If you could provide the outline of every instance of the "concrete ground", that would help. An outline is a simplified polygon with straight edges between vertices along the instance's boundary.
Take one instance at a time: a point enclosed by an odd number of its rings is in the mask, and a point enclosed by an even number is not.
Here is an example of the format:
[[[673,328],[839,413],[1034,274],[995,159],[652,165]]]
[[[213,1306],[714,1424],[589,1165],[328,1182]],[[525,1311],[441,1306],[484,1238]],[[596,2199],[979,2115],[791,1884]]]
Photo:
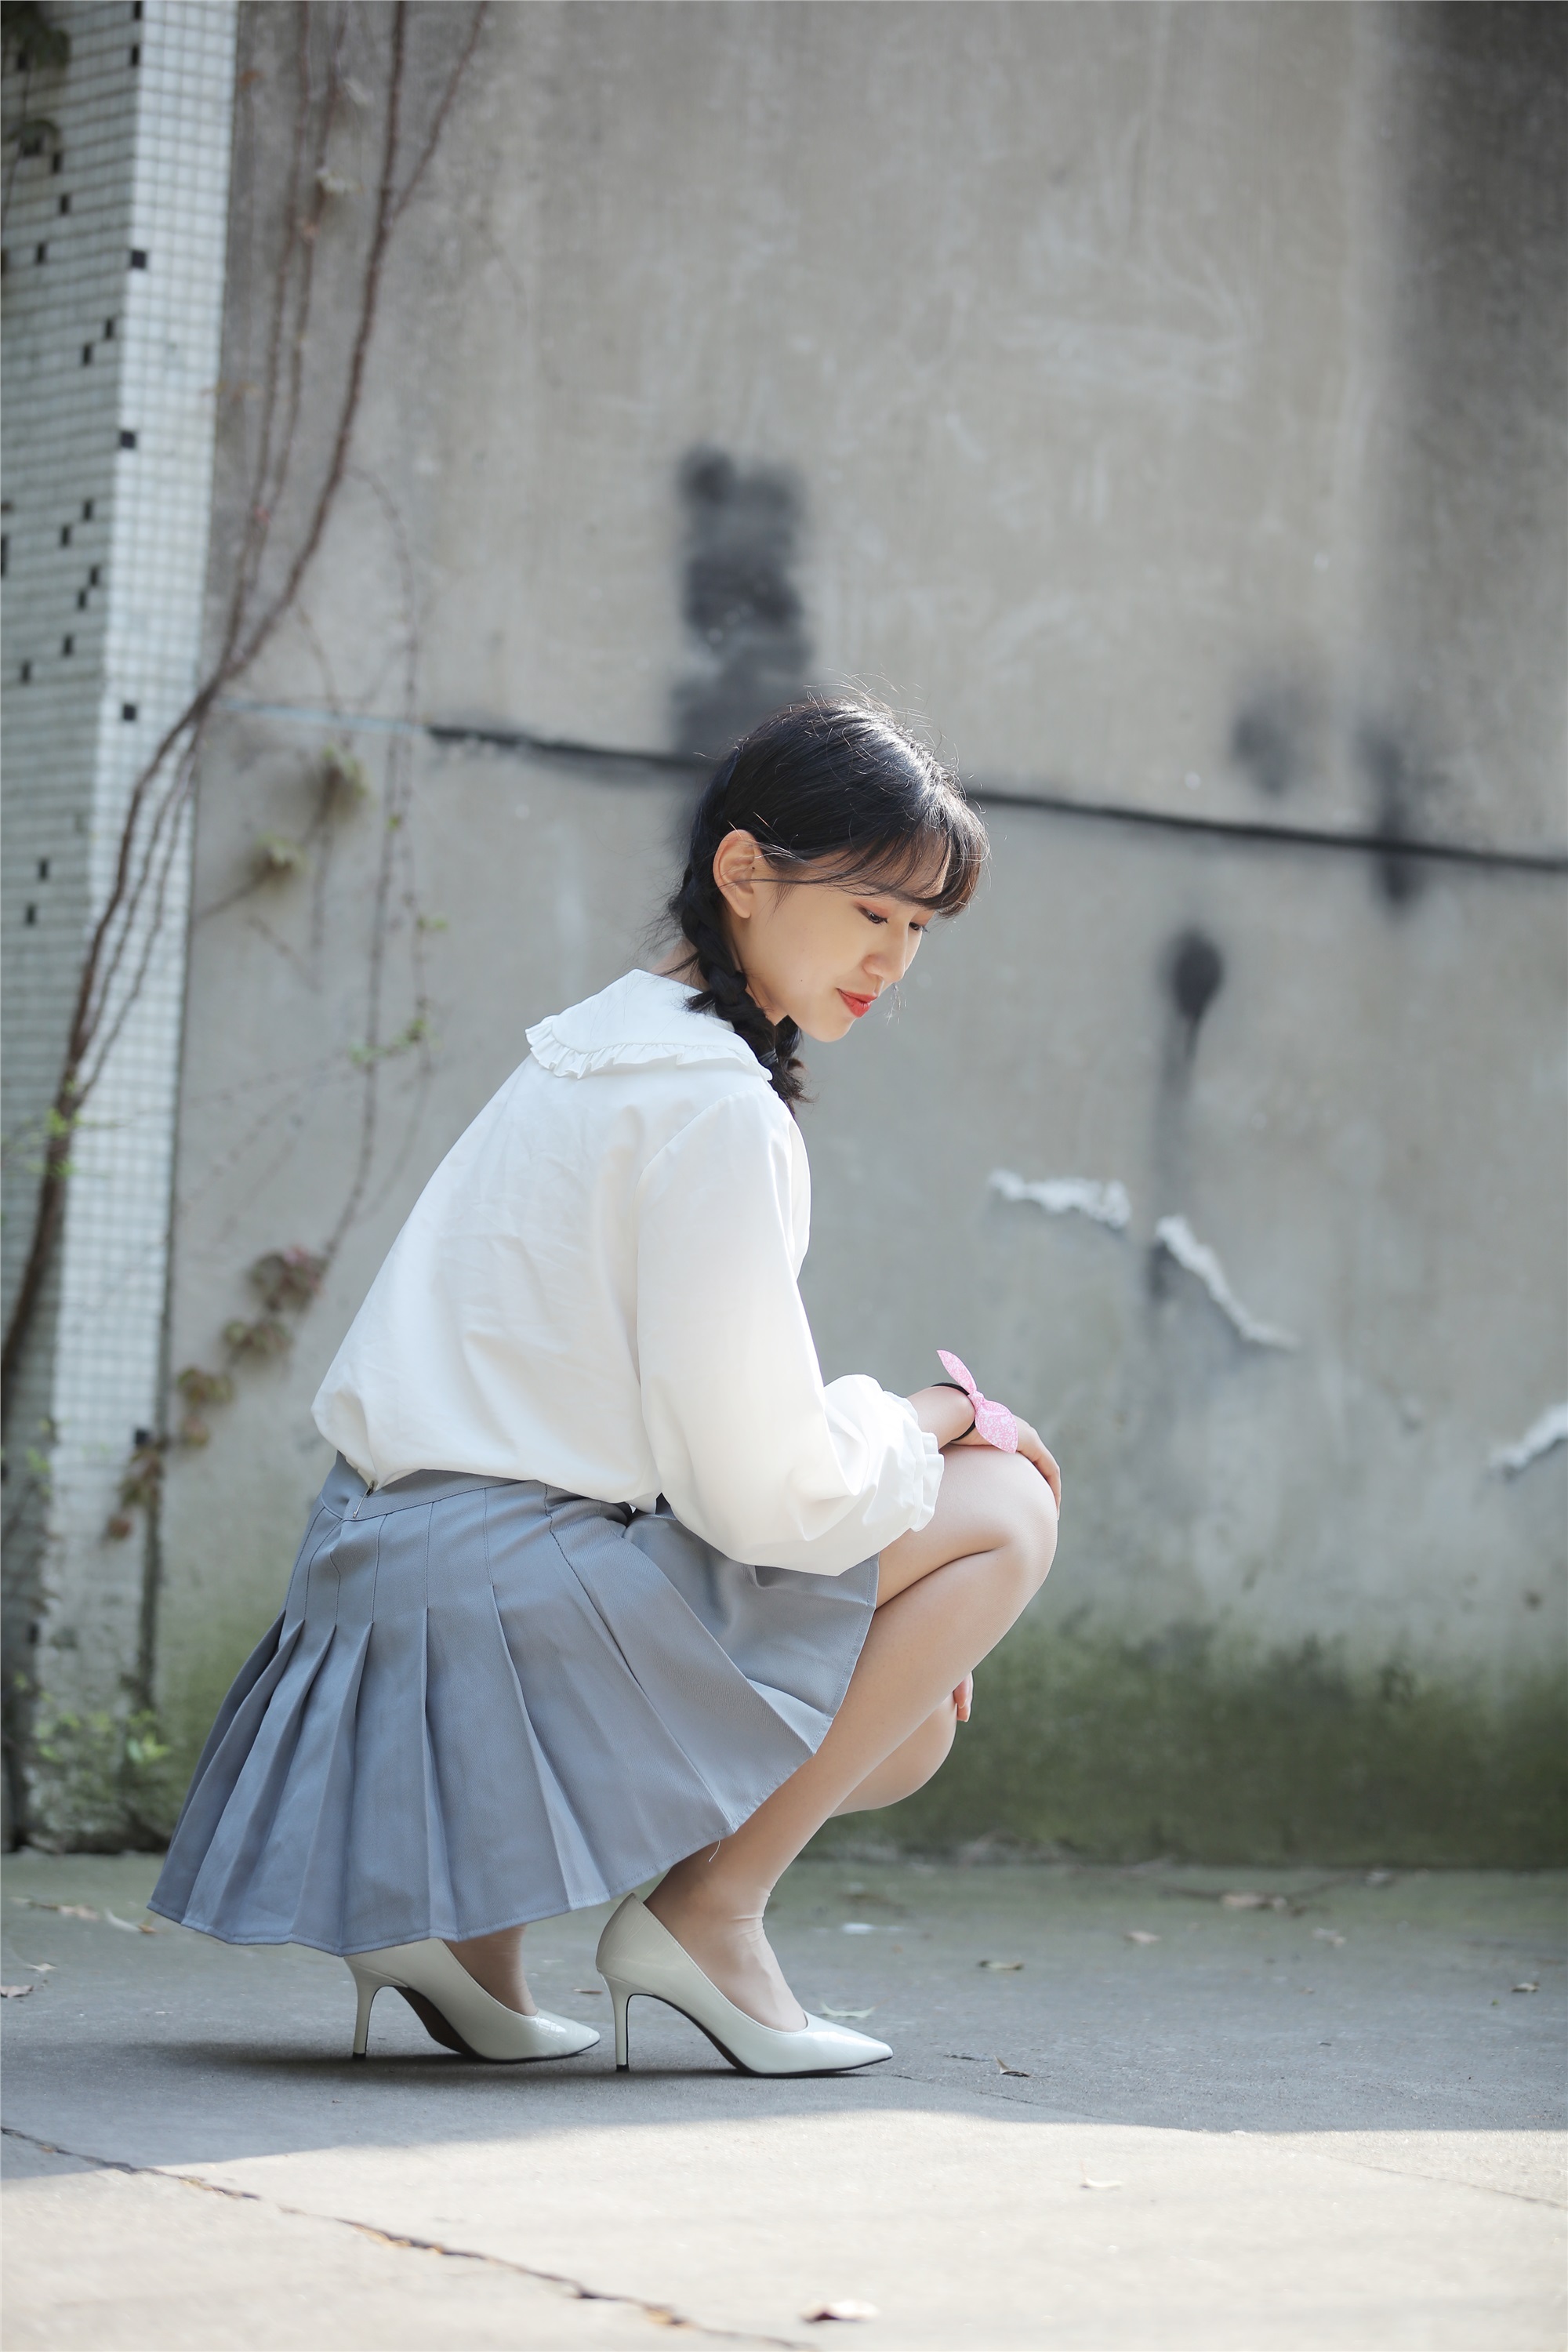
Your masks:
[[[33,1990],[5,2001],[5,2345],[100,2351],[523,2347],[529,2352],[647,2345],[651,2322],[730,2344],[805,2346],[844,2336],[886,2352],[1000,2352],[1012,2346],[1125,2352],[1559,2351],[1564,2340],[1564,1882],[1563,1878],[805,1863],[775,1900],[775,1942],[803,1999],[867,2022],[895,2045],[893,2062],[858,2077],[787,2083],[738,2077],[684,2021],[646,2001],[632,2009],[634,2073],[617,2079],[592,1957],[600,1914],[531,1930],[533,1982],[543,2004],[601,2023],[606,2040],[578,2061],[509,2071],[439,2052],[401,2001],[381,1996],[367,2066],[348,2063],[353,2000],[341,1963],[304,1950],[233,1951],[167,1926],[135,1933],[155,1871],[150,1859],[21,1856],[6,1866],[3,1982]],[[875,2308],[862,2322],[806,2316],[841,2299]]]

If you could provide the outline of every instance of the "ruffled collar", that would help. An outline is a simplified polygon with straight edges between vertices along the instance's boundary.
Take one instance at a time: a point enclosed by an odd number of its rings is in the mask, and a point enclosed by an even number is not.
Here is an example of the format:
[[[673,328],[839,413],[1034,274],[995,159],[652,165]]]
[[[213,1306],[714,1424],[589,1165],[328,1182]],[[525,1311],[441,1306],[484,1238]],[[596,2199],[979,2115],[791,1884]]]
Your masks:
[[[537,1023],[525,1033],[535,1062],[552,1074],[583,1077],[607,1070],[662,1065],[737,1064],[751,1070],[764,1086],[767,1079],[749,1045],[715,1014],[689,1010],[694,992],[671,977],[634,970],[592,998]]]

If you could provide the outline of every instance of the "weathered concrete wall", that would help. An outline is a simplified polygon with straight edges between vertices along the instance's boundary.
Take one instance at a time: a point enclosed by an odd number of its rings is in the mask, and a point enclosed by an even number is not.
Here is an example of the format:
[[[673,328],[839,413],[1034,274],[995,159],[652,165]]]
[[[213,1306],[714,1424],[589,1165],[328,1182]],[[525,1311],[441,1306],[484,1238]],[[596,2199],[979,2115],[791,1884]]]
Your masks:
[[[433,741],[425,719],[640,752],[714,743],[796,683],[861,680],[931,719],[966,775],[1082,811],[993,805],[994,877],[967,919],[933,936],[890,1018],[816,1058],[815,1240],[805,1283],[826,1367],[914,1386],[948,1344],[1043,1427],[1068,1490],[1059,1562],[1034,1615],[987,1674],[963,1758],[902,1819],[910,1835],[1013,1831],[1115,1851],[1340,1851],[1525,1861],[1552,1845],[1558,1732],[1539,1692],[1562,1656],[1565,1448],[1505,1479],[1488,1457],[1565,1393],[1562,876],[1405,852],[1412,836],[1531,853],[1563,845],[1563,23],[1559,11],[1295,6],[597,6],[500,10],[386,285],[351,484],[302,601],[205,759],[181,1140],[173,1362],[215,1364],[260,1254],[347,1234],[287,1358],[241,1369],[207,1446],[172,1456],[163,1530],[160,1696],[187,1754],[238,1657],[272,1615],[324,1453],[307,1415],[318,1378],[426,1174],[522,1052],[526,1024],[624,970],[665,887],[686,785],[658,766]],[[226,381],[254,378],[279,166],[257,143],[289,87],[284,11],[251,11]],[[332,708],[374,789],[316,837],[311,876],[246,889],[257,837],[310,827]],[[354,197],[323,236],[307,385],[329,383],[365,221]],[[1122,1181],[1125,1231],[999,1196],[994,1169]],[[1250,1344],[1155,1238],[1172,1216],[1215,1251],[1245,1307],[1299,1344]],[[1380,839],[1380,850],[1184,832],[1191,819]],[[462,12],[416,12],[432,59]],[[231,511],[247,415],[226,421]]]

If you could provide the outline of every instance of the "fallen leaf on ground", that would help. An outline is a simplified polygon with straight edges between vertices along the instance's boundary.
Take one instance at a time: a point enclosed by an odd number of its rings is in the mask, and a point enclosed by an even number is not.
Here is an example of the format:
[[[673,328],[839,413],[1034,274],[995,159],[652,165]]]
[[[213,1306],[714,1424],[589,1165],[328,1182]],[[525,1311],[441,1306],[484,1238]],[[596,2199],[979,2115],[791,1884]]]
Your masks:
[[[1124,1930],[1124,1939],[1139,1946],[1152,1946],[1160,1941],[1159,1934],[1141,1929]]]
[[[1021,1970],[1025,1964],[1020,1960],[1000,1960],[985,1958],[977,1963],[982,1969],[996,1972],[1016,1972]]]
[[[984,2059],[975,2053],[944,2053],[947,2058],[965,2063],[984,2063]]]
[[[876,1932],[873,1924],[859,1921],[841,1922],[841,1932],[851,1935],[863,1935]]]
[[[1253,1910],[1269,1906],[1269,1898],[1261,1894],[1247,1891],[1223,1893],[1219,1899],[1222,1907],[1233,1910]]]
[[[10,1999],[26,1997],[37,1988],[30,1985],[24,1986],[0,1985],[0,1998]]]
[[[1533,1993],[1539,1991],[1539,1980],[1527,1980],[1515,1984],[1511,1989],[1514,1993]]]
[[[602,1997],[605,1988],[597,1986],[592,1987],[578,1986],[572,1988],[574,1993],[585,1997]]]
[[[1018,2069],[997,2056],[994,2062],[1004,2075],[1014,2076],[1025,2079],[1032,2079],[1029,2070]]]
[[[97,1921],[100,1916],[94,1908],[81,1905],[51,1903],[22,1896],[21,1900],[28,1906],[62,1916]]]
[[[863,2020],[873,2014],[874,2007],[854,2008],[835,2008],[823,2004],[820,2013],[827,2017],[837,2020]]]
[[[55,1964],[46,1963],[31,1963],[26,1965],[33,1972],[42,1975],[55,1971]]]
[[[849,2322],[870,2320],[879,2316],[879,2308],[870,2303],[853,2298],[840,2298],[813,2305],[801,2315],[808,2322],[837,2321]]]
[[[106,1907],[104,1917],[111,1926],[123,1931],[149,1935],[155,1935],[159,1930],[147,1921],[134,1922],[123,1919]]]
[[[1342,1934],[1326,1927],[1316,1927],[1311,1931],[1314,1937],[1337,1947],[1344,1946],[1346,1939]]]
[[[1080,2184],[1085,2189],[1095,2190],[1118,2190],[1122,2185],[1120,2181],[1097,2179],[1089,2176],[1085,2169]]]

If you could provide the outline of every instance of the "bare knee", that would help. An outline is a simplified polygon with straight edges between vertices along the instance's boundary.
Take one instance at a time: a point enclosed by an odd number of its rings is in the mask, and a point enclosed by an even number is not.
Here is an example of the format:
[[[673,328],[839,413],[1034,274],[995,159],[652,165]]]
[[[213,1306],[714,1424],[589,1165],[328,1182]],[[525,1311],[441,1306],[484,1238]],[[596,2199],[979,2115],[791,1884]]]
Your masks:
[[[989,1515],[992,1521],[992,1542],[1021,1585],[1020,1606],[1043,1585],[1054,1559],[1058,1524],[1055,1500],[1051,1489],[1040,1474],[1022,1455],[994,1454],[987,1475]]]
[[[953,1742],[957,1720],[955,1704],[948,1698],[835,1808],[837,1816],[889,1806],[915,1792],[931,1778],[946,1759]]]

